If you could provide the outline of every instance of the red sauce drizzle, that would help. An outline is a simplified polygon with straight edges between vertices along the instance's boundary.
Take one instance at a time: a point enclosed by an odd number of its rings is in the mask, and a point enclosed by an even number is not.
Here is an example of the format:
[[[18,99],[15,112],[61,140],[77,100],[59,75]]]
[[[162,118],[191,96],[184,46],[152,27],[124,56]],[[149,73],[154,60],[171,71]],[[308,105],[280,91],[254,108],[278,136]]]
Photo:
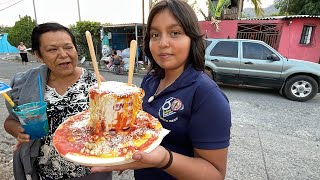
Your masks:
[[[152,143],[158,139],[158,137],[157,137],[153,135],[153,136],[149,138],[146,142],[139,147],[138,150],[144,150],[148,148]]]

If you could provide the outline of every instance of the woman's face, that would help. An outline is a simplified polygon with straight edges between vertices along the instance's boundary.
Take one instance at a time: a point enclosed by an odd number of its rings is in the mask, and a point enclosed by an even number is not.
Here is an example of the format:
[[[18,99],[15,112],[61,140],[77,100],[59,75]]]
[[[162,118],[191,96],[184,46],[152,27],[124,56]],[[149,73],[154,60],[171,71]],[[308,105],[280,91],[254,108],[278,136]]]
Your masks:
[[[36,54],[41,61],[46,64],[51,71],[56,75],[63,76],[67,76],[73,74],[78,62],[78,55],[75,47],[73,43],[71,38],[67,32],[63,31],[58,31],[54,32],[46,32],[40,36],[40,46],[39,48],[40,54],[36,53]]]
[[[183,28],[171,13],[167,10],[164,10],[154,16],[150,28],[150,40],[149,47],[153,57],[157,64],[166,71],[169,70],[176,70],[181,72],[183,71],[188,58],[191,44],[191,39],[184,32]]]

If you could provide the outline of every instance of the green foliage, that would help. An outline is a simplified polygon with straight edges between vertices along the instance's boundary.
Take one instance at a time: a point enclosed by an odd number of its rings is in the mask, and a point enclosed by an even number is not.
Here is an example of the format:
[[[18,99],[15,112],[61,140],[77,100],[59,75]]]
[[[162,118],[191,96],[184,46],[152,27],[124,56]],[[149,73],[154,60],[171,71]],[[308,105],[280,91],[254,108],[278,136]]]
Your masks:
[[[208,15],[205,14],[202,9],[199,9],[200,14],[204,17],[204,20],[209,21],[211,20],[212,15],[215,15],[218,2],[217,4],[215,1],[207,0],[206,3],[206,5],[208,9]]]
[[[206,21],[210,21],[212,16],[213,17],[216,19],[219,19],[224,8],[228,7],[231,3],[231,0],[220,0],[216,1],[208,0],[206,1],[206,5],[208,9],[208,15],[206,15],[200,8],[199,11],[201,15],[202,13],[202,15]]]
[[[241,16],[241,18],[248,18],[249,17],[246,13],[242,13]]]
[[[212,16],[216,14],[217,6],[218,3],[214,2],[216,1],[207,0],[206,4],[208,8],[208,17],[204,19],[210,20]],[[202,14],[204,14],[203,12]]]
[[[318,0],[277,0],[275,3],[275,7],[280,10],[279,14],[284,15],[320,15],[320,1]],[[289,6],[288,4],[289,1]]]
[[[85,32],[88,31],[91,33],[94,46],[97,58],[98,59],[100,58],[97,56],[98,52],[100,55],[100,50],[98,48],[101,43],[100,37],[101,23],[99,22],[84,21],[80,21],[75,24],[71,26],[70,29],[74,35],[75,36],[79,52],[79,54],[81,57],[85,56],[87,60],[88,59],[91,59],[89,50],[86,38]]]
[[[283,16],[278,12],[276,12],[269,15],[270,16]]]
[[[199,12],[203,15],[204,19],[208,21],[211,20],[212,15],[215,19],[219,19],[223,10],[224,9],[228,7],[231,3],[231,0],[220,0],[216,1],[210,0],[206,0],[206,4],[208,9],[208,17],[200,8]],[[255,14],[258,16],[263,16],[263,10],[261,6],[261,0],[250,0],[254,6]]]
[[[217,4],[215,14],[213,15],[217,18],[220,18],[222,12],[224,8],[229,7],[227,6],[231,5],[231,0],[219,0]]]
[[[190,4],[194,10],[194,11],[199,13],[203,16],[206,21],[210,21],[212,16],[213,17],[216,19],[219,19],[224,8],[228,7],[231,3],[231,0],[206,0],[206,5],[208,9],[208,15],[205,14],[203,10],[198,7],[197,6],[197,0],[193,0],[190,2],[191,0],[183,0]],[[258,16],[263,16],[264,13],[262,8],[261,5],[261,0],[250,0],[254,6],[255,14]],[[151,7],[155,5],[156,3],[160,1],[161,0],[152,0],[152,3]]]
[[[11,28],[11,27],[4,26],[0,26],[0,31],[1,35],[3,33],[9,33],[9,32]]]
[[[251,0],[251,1],[254,6],[254,8],[256,16],[261,17],[263,16],[264,12],[261,5],[262,5],[261,2],[261,0]]]
[[[20,20],[14,23],[16,24],[11,28],[9,29],[8,36],[8,41],[11,45],[16,46],[18,46],[19,42],[23,41],[27,48],[30,47],[31,47],[31,36],[33,28],[36,26],[36,22],[29,16],[25,16],[21,18],[20,19]]]

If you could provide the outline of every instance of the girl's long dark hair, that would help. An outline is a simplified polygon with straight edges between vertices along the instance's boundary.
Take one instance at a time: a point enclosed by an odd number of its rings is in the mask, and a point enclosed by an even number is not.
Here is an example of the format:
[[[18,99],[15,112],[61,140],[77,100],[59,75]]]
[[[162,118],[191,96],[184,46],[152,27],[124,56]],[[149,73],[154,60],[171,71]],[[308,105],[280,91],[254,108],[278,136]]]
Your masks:
[[[197,17],[190,5],[183,1],[179,0],[162,0],[155,5],[152,9],[149,15],[146,32],[144,39],[144,51],[146,55],[149,59],[151,64],[149,71],[154,71],[154,75],[159,76],[157,77],[164,78],[164,69],[159,66],[155,61],[152,55],[149,47],[150,37],[150,30],[151,24],[155,15],[161,12],[166,9],[175,17],[182,27],[187,36],[191,38],[191,44],[187,65],[192,63],[196,70],[203,71],[205,64],[205,48],[204,43],[203,36],[200,31]]]

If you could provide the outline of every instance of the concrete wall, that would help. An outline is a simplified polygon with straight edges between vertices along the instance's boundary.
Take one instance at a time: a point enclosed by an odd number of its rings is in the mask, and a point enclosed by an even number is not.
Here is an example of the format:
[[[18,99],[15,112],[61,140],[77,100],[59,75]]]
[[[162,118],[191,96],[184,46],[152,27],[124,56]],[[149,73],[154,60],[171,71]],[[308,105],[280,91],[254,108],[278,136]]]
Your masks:
[[[319,63],[320,59],[320,18],[297,18],[291,19],[284,20],[282,33],[281,37],[278,51],[283,55],[289,58],[304,60]],[[300,40],[302,32],[304,25],[308,25],[315,26],[315,28],[311,36],[311,43],[307,45],[303,44],[300,44]]]
[[[213,24],[211,24],[211,21],[199,21],[199,24],[201,28],[201,32],[206,35],[205,36],[205,37],[212,38],[228,38],[229,35],[229,38],[236,38],[237,34],[237,26],[238,20],[224,20],[226,21],[221,21],[218,26],[219,26],[220,30],[218,32],[216,26]]]
[[[19,52],[16,47],[12,46],[7,40],[7,38],[8,34],[1,34],[0,37],[0,53],[17,53]]]

